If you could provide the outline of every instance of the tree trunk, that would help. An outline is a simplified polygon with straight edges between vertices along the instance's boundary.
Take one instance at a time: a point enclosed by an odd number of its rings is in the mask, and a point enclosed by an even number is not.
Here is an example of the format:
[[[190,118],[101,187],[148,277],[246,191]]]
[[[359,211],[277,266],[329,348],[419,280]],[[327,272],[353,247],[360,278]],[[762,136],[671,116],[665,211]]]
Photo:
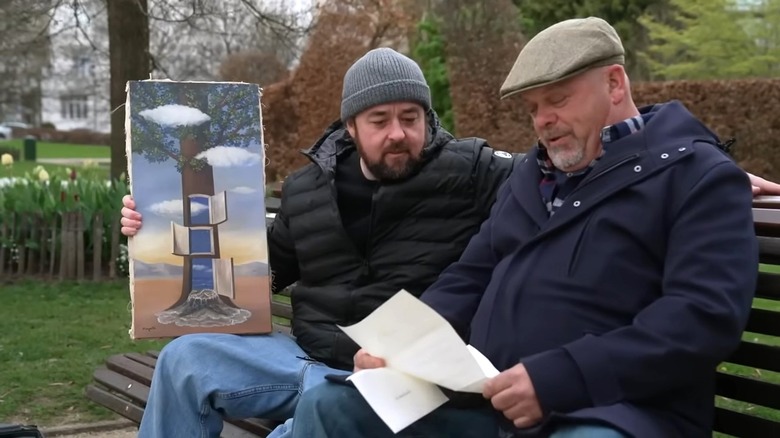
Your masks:
[[[190,195],[196,195],[213,196],[215,192],[214,185],[213,168],[207,163],[197,164],[195,157],[207,148],[206,141],[209,137],[210,122],[206,122],[185,131],[180,139],[180,153],[184,163],[181,170],[182,180],[183,226],[190,227],[194,225],[191,220]],[[207,88],[202,85],[194,84],[181,88],[178,98],[180,104],[196,108],[207,114],[209,114]],[[183,256],[183,271],[182,292],[180,298],[170,309],[175,308],[183,304],[193,291],[192,270],[193,258],[210,257],[212,256],[194,255]],[[219,242],[217,226],[211,226],[212,230],[214,257],[219,258]]]
[[[147,0],[109,0],[107,4],[111,85],[110,104],[112,110],[111,117],[111,160],[110,173],[112,180],[117,179],[126,171],[127,166],[125,142],[125,119],[126,85],[128,81],[149,79],[151,68],[149,52],[149,28]]]
[[[214,186],[213,169],[210,165],[206,164],[199,170],[185,164],[182,169],[183,226],[188,227],[194,226],[191,220],[190,195],[204,195],[211,196],[215,194]],[[193,290],[192,273],[192,263],[194,258],[212,257],[200,255],[183,256],[183,272],[182,293],[179,299],[171,308],[175,308],[185,302]],[[181,140],[181,154],[186,163],[193,160],[204,148],[202,143],[193,135],[188,135]],[[214,258],[219,258],[219,241],[218,230],[216,226],[212,226]],[[207,227],[207,225],[197,225],[201,227]]]

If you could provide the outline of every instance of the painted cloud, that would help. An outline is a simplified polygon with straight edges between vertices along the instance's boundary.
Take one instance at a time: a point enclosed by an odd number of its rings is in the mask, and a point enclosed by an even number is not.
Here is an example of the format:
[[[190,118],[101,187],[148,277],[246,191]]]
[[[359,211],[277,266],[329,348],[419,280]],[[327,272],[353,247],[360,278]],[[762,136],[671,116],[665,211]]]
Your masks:
[[[141,111],[138,114],[146,119],[163,126],[171,127],[188,126],[196,126],[201,124],[210,120],[210,116],[195,108],[187,106],[175,104],[169,104]]]
[[[260,154],[251,152],[244,148],[240,147],[216,146],[198,154],[195,158],[204,159],[212,166],[217,167],[251,166],[261,163],[262,157]]]

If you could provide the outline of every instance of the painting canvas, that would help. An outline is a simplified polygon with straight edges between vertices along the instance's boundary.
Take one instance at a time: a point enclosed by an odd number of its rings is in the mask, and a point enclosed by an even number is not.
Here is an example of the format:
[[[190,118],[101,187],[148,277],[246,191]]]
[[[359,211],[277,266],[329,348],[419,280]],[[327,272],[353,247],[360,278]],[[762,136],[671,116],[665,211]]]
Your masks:
[[[143,218],[142,230],[128,242],[132,308],[131,338],[173,337],[195,332],[244,333],[266,333],[271,331],[270,284],[265,217],[265,188],[260,87],[242,83],[184,82],[148,80],[128,82],[126,120],[128,167],[131,193]]]

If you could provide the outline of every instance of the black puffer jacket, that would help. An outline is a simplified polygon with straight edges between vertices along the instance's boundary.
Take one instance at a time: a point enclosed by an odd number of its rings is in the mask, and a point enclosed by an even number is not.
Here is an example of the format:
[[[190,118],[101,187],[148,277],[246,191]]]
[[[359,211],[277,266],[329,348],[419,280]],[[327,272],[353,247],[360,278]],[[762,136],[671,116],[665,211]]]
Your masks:
[[[336,325],[350,325],[358,322],[402,288],[417,296],[435,281],[444,268],[458,259],[471,237],[488,214],[498,188],[509,174],[516,156],[493,150],[481,139],[471,138],[456,140],[440,126],[435,114],[431,110],[429,131],[431,142],[424,152],[425,163],[416,174],[402,181],[379,185],[373,196],[369,242],[365,258],[357,249],[343,227],[337,205],[334,178],[338,154],[354,146],[342,123],[334,123],[311,149],[304,152],[313,162],[288,177],[283,184],[281,209],[269,231],[269,254],[275,292],[297,281],[292,291],[293,333],[299,344],[310,357],[334,367],[351,369],[353,356],[358,347]]]

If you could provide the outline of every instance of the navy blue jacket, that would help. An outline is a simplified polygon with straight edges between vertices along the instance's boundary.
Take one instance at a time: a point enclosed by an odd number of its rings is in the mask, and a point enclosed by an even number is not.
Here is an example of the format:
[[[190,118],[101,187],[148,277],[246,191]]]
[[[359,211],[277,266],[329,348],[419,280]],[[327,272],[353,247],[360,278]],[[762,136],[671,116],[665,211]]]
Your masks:
[[[747,174],[715,146],[716,137],[677,101],[642,109],[656,112],[642,131],[609,143],[609,150],[549,220],[538,191],[541,173],[533,150],[522,160],[518,160],[510,177],[501,189],[490,215],[459,259],[421,297],[443,316],[502,371],[522,362],[528,371],[548,425],[551,419],[575,417],[607,422],[636,437],[711,437],[715,367],[737,347],[748,317],[757,279],[758,250],[751,213],[752,194]]]

